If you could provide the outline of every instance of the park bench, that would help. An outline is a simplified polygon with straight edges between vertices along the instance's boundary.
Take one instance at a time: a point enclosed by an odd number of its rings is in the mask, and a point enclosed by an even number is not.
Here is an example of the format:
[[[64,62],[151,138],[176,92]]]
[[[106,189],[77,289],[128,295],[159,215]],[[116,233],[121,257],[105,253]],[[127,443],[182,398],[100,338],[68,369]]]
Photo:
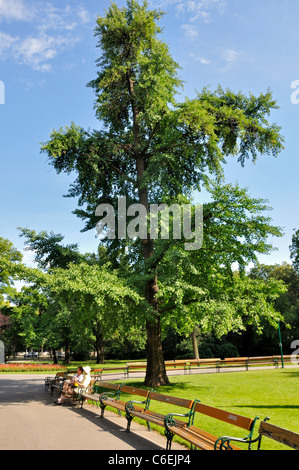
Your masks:
[[[268,366],[272,365],[276,367],[278,367],[278,356],[258,356],[254,357],[248,357],[248,366],[261,366],[265,365]]]
[[[219,364],[219,368],[225,367],[223,368],[238,367],[242,367],[246,368],[247,371],[248,369],[248,357],[234,357],[232,358],[225,358],[225,359],[220,361]]]
[[[138,406],[138,402],[134,402],[133,400],[127,402],[125,406],[126,412],[127,426],[127,430],[129,433],[132,419],[136,417],[142,420],[145,420],[147,424],[149,430],[151,429],[150,425],[151,423],[160,426],[165,427],[165,419],[166,415],[157,412],[150,408],[153,402],[161,402],[170,405],[174,407],[182,407],[189,410],[189,412],[182,416],[188,417],[193,404],[193,400],[165,395],[156,392],[152,390],[148,394],[146,402],[144,402],[145,407],[141,408]],[[185,421],[181,421],[180,424],[183,425]]]
[[[81,397],[82,407],[84,399],[91,400],[101,407],[101,417],[104,418],[104,412],[107,406],[116,409],[120,415],[123,411],[127,420],[127,427],[126,431],[129,432],[132,420],[135,416],[145,421],[149,430],[151,429],[150,424],[151,423],[164,427],[165,414],[161,414],[149,409],[150,405],[153,401],[157,401],[169,404],[169,405],[191,409],[193,401],[182,398],[173,397],[154,392],[125,385],[126,384],[115,384],[107,382],[96,382],[93,388],[93,392],[82,392]],[[104,392],[98,393],[101,388],[107,389]],[[133,400],[134,397],[142,398],[142,400]],[[130,395],[131,400],[127,396]]]
[[[147,367],[147,362],[130,362],[126,364],[126,370],[125,374],[128,378],[130,373],[131,372],[145,372]]]
[[[117,410],[121,416],[121,412],[126,413],[126,404],[129,399],[122,399],[122,395],[125,394],[125,396],[129,395],[135,397],[141,397],[146,400],[135,402],[141,404],[145,404],[147,399],[150,392],[146,390],[141,389],[134,387],[128,386],[124,384],[115,384],[107,382],[102,381],[100,382],[95,382],[91,391],[91,387],[81,393],[79,398],[83,407],[83,400],[89,400],[91,401],[101,408],[101,417],[104,418],[104,412],[107,406],[111,407]],[[98,391],[104,388],[104,391],[100,393]]]
[[[181,359],[183,360],[178,359],[180,360],[168,360],[164,361],[166,371],[173,371],[184,370],[184,373],[187,373],[188,370],[190,370],[190,360]],[[126,376],[129,377],[130,372],[146,372],[147,362],[129,362],[131,363],[127,363],[127,369]]]
[[[215,368],[218,373],[219,371],[220,358],[208,358],[206,359],[191,359],[187,361],[189,373],[191,373],[191,369],[194,368]]]
[[[198,448],[202,450],[242,450],[241,443],[245,443],[249,451],[251,448],[253,431],[258,418],[252,419],[214,407],[203,404],[198,400],[195,400],[191,412],[184,416],[190,418],[187,424],[182,424],[177,420],[177,416],[182,417],[183,415],[172,413],[168,414],[165,418],[165,434],[167,438],[167,443],[166,450],[170,450],[173,437],[176,435],[190,443],[192,448]],[[224,436],[216,436],[194,425],[194,420],[196,413],[231,424],[247,431],[250,431],[248,435],[242,438],[238,437]],[[238,445],[232,444],[232,442],[240,443]]]
[[[259,450],[261,446],[261,437],[263,436],[269,438],[296,450],[299,450],[299,434],[268,423],[268,417],[260,423],[259,432],[260,437],[259,438]]]
[[[63,380],[64,373],[60,372],[56,374],[55,377],[51,376],[48,376],[44,379],[45,391],[48,391],[52,383],[53,384],[58,383],[58,382]]]
[[[142,388],[133,387],[123,384],[119,385],[113,384],[106,382],[107,383],[100,382],[99,387],[103,387],[113,391],[104,391],[98,395],[98,399],[101,409],[101,417],[104,418],[104,412],[107,406],[114,408],[118,411],[119,415],[121,415],[121,412],[127,413],[126,406],[129,399],[127,395],[140,397],[144,400],[134,402],[137,404],[138,411],[142,409],[142,405],[146,406],[148,398],[150,391],[141,389]],[[90,399],[93,400],[93,398]]]
[[[56,374],[55,378],[50,381],[49,385],[51,393],[51,397],[53,395],[54,391],[56,391],[61,392],[63,387],[64,381],[68,379],[68,377],[67,373],[59,373],[61,374]]]

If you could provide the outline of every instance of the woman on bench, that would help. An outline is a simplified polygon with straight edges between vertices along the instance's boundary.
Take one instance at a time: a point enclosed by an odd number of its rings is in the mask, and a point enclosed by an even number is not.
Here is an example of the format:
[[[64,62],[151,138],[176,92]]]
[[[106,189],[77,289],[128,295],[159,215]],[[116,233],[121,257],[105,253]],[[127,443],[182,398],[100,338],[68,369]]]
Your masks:
[[[61,395],[59,399],[55,400],[54,399],[54,403],[59,405],[65,402],[69,398],[73,398],[74,394],[74,391],[76,387],[84,388],[88,387],[91,380],[90,373],[90,369],[89,365],[82,368],[81,366],[77,368],[77,373],[70,381],[66,381],[63,386],[63,390]],[[86,375],[82,374],[85,373]]]

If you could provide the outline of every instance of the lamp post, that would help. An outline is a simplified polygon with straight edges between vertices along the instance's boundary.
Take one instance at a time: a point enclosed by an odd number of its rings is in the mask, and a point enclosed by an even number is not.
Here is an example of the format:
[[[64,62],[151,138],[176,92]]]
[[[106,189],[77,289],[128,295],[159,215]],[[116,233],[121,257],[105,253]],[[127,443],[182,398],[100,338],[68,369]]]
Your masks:
[[[282,368],[284,368],[283,353],[282,343],[281,334],[280,326],[280,322],[278,319],[278,325],[279,339],[279,343],[281,355],[281,358]]]

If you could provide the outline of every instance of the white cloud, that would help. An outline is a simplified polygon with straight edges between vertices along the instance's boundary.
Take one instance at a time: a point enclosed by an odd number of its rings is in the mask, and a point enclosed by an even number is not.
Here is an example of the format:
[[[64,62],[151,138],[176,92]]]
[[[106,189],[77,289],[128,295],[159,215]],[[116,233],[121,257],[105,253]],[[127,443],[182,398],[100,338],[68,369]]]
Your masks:
[[[56,57],[59,52],[70,46],[70,39],[62,37],[44,36],[38,37],[28,37],[18,43],[14,49],[14,57],[22,64],[26,64],[32,66],[34,70],[44,71],[48,71],[52,68],[49,62]]]
[[[17,40],[17,38],[13,37],[10,35],[6,33],[0,32],[0,57],[5,55],[8,51],[9,52],[16,42]]]
[[[226,49],[222,51],[222,57],[228,65],[231,65],[239,60],[241,54],[240,52],[233,49]]]
[[[196,39],[198,35],[198,32],[194,26],[190,24],[184,24],[183,26],[182,24],[182,29],[183,29],[186,36],[187,37],[192,40]]]
[[[195,59],[198,61],[202,64],[204,65],[208,65],[212,62],[208,59],[207,59],[199,57],[200,58]]]
[[[58,9],[52,2],[43,1],[7,0],[0,0],[0,21],[29,22],[31,29],[30,35],[21,30],[18,36],[13,36],[3,31],[0,34],[0,58],[3,60],[9,57],[14,59],[20,64],[25,64],[39,71],[47,71],[51,70],[51,64],[56,57],[65,50],[73,47],[80,40],[82,32],[82,27],[91,21],[88,10],[81,6],[67,5]]]
[[[201,19],[207,22],[210,20],[212,10],[215,9],[220,12],[226,4],[226,0],[152,0],[152,6],[157,7],[164,9],[173,6],[176,10],[177,14],[181,16],[184,15],[189,15],[189,21],[195,21]]]
[[[30,7],[26,4],[25,4],[23,0],[0,0],[0,21],[10,21],[14,20],[21,21],[31,21],[34,17],[35,13],[34,12],[34,8]]]

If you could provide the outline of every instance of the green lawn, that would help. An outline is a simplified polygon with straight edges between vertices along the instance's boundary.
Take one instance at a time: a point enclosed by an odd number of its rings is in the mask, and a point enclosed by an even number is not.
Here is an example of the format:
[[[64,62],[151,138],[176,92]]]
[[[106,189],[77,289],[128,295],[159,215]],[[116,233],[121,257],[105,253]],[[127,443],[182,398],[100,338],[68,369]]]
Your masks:
[[[222,373],[198,374],[175,376],[170,376],[171,385],[162,387],[156,390],[164,394],[191,399],[198,399],[206,404],[239,414],[253,418],[257,416],[263,420],[267,415],[273,424],[299,433],[299,405],[298,401],[299,391],[299,368],[284,369],[277,369]],[[233,426],[224,424],[213,419],[196,416],[194,424],[218,436],[225,435],[231,435],[244,438],[244,432]],[[263,438],[262,449],[270,450],[289,449],[277,443],[267,438]],[[172,406],[153,401],[150,408],[165,414],[173,411]],[[144,388],[142,379],[126,379],[125,383]],[[163,434],[163,429],[156,429]],[[123,379],[117,382],[124,382]],[[255,428],[258,429],[259,423]]]

